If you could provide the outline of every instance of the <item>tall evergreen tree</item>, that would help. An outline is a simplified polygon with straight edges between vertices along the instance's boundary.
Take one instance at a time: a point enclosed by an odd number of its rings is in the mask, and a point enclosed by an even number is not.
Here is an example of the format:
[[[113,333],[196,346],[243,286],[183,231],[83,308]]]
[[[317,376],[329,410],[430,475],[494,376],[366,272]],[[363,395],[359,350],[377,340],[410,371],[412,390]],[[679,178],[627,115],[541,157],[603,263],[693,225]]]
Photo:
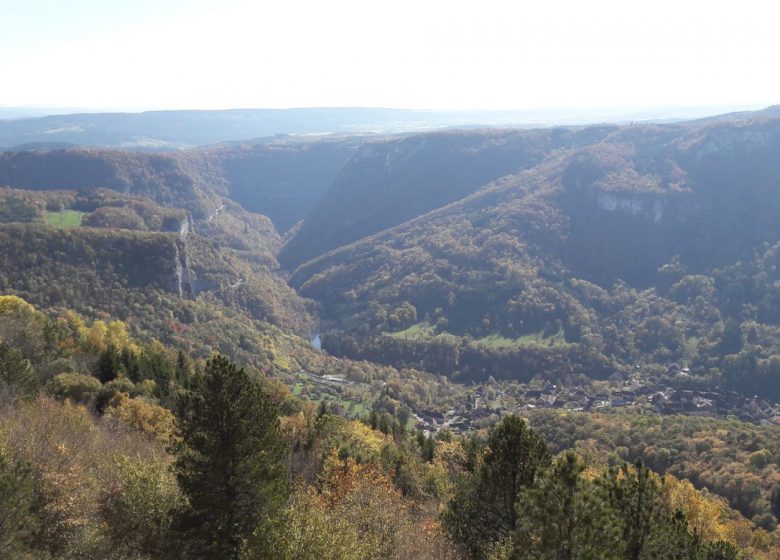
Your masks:
[[[517,525],[517,513],[515,506],[520,490],[533,484],[538,473],[550,464],[550,454],[545,442],[530,429],[522,418],[510,414],[492,428],[487,443],[487,448],[475,472],[464,483],[448,506],[443,516],[443,522],[455,541],[466,549],[475,558],[484,558],[490,549],[509,540]]]
[[[231,560],[237,558],[243,541],[281,505],[287,492],[286,471],[283,461],[284,447],[278,424],[278,411],[270,399],[250,380],[245,372],[222,356],[215,356],[208,360],[204,372],[194,377],[190,391],[185,398],[179,420],[182,442],[177,454],[176,467],[177,477],[190,505],[181,521],[181,529],[187,538],[188,557]]]
[[[424,441],[422,448],[422,456],[424,460],[428,462],[432,462],[435,454],[435,442],[432,436],[430,434]]]
[[[31,395],[35,390],[38,383],[31,364],[29,360],[25,359],[20,351],[0,341],[0,389],[10,389],[13,393],[23,396]]]
[[[522,490],[517,503],[518,523],[512,560],[617,560],[622,558],[622,527],[617,513],[610,505],[605,490],[582,476],[585,467],[571,451],[556,460],[554,464],[543,476],[539,477],[533,487]]]
[[[191,376],[192,376],[193,370],[192,364],[190,359],[183,351],[179,350],[177,356],[175,379],[178,385],[184,388],[188,388]]]
[[[97,364],[97,369],[98,377],[101,383],[106,383],[117,378],[121,365],[121,356],[114,346],[110,345],[100,354]]]
[[[646,545],[652,533],[658,526],[662,517],[665,513],[661,501],[661,483],[655,474],[638,461],[632,468],[626,464],[619,468],[611,469],[603,481],[609,494],[612,505],[619,511],[623,520],[623,537],[626,544],[625,560],[639,560],[646,557],[644,553]]]
[[[774,518],[780,519],[780,485],[774,485],[770,498],[770,503],[772,514],[776,517]]]

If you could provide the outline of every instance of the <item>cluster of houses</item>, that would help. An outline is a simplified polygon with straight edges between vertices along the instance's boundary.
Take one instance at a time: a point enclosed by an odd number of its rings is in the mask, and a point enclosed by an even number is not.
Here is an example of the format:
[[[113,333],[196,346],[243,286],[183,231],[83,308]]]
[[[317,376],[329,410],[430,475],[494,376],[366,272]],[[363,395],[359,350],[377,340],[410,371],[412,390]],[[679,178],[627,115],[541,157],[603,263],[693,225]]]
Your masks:
[[[416,413],[416,428],[432,434],[446,428],[457,433],[485,427],[510,413],[521,413],[536,409],[562,409],[576,411],[605,411],[612,408],[637,407],[648,413],[721,417],[733,417],[753,423],[780,425],[780,405],[755,397],[750,397],[727,391],[703,391],[672,388],[663,384],[644,383],[638,379],[633,379],[599,392],[592,393],[582,386],[560,387],[549,382],[540,387],[530,388],[509,399],[503,390],[494,391],[496,399],[486,398],[486,386],[477,387],[464,403],[446,412],[427,410]]]
[[[510,413],[522,413],[536,409],[560,409],[576,411],[603,411],[624,407],[635,407],[647,413],[721,417],[733,417],[743,421],[766,425],[780,425],[780,405],[755,396],[751,397],[728,391],[680,389],[661,383],[651,383],[637,376],[628,380],[611,382],[608,389],[592,391],[582,386],[563,387],[547,382],[537,387],[525,387],[519,392],[508,394],[505,387],[492,384],[485,384],[473,387],[464,400],[449,410],[418,410],[414,415],[416,429],[429,433],[436,433],[444,429],[457,433],[488,427]],[[341,376],[331,375],[319,376],[302,370],[297,374],[328,392],[355,383]],[[675,376],[686,376],[686,368],[674,367],[668,373]]]

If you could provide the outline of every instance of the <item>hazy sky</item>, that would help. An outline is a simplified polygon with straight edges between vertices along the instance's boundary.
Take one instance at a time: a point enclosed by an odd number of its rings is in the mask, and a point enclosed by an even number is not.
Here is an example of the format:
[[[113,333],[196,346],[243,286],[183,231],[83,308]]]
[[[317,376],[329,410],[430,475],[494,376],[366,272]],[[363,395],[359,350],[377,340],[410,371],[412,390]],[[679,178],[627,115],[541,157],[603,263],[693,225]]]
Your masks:
[[[239,0],[0,0],[0,105],[102,108],[207,108],[331,106],[375,106],[442,109],[518,109],[548,107],[624,107],[702,105],[780,104],[780,10],[773,2],[673,0],[516,0],[512,1],[366,0],[276,0],[251,2]]]

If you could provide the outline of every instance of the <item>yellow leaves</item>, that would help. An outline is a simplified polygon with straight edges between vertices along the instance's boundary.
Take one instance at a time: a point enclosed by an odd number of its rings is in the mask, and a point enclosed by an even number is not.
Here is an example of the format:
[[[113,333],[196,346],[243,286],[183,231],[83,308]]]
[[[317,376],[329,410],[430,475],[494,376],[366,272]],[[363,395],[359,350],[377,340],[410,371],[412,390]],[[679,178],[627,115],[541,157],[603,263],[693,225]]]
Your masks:
[[[46,316],[24,300],[16,296],[0,295],[0,342],[5,342],[20,349],[25,358],[32,358],[42,350],[43,340],[43,329],[46,323]]]
[[[138,398],[130,398],[126,393],[118,392],[109,402],[105,414],[107,418],[114,419],[122,426],[148,434],[165,443],[171,442],[175,436],[175,416],[167,409],[144,401]]]
[[[434,461],[439,462],[447,466],[448,470],[453,473],[457,472],[461,472],[465,469],[467,462],[467,454],[460,440],[453,440],[451,441],[440,441],[436,444],[434,456]]]
[[[380,432],[372,429],[368,426],[358,421],[349,422],[345,431],[345,436],[357,445],[365,448],[369,450],[373,453],[379,453],[387,440],[386,436]]]
[[[758,470],[763,469],[772,463],[773,459],[772,454],[768,449],[761,449],[750,454],[748,456],[751,466]]]
[[[160,521],[165,521],[170,505],[177,503],[180,498],[175,479],[168,469],[169,458],[161,451],[162,446],[142,439],[133,433],[107,429],[106,425],[96,425],[93,417],[85,407],[44,397],[40,397],[17,407],[0,410],[0,432],[5,452],[13,460],[26,462],[32,467],[31,480],[40,526],[37,544],[43,549],[50,549],[57,558],[102,558],[113,557],[106,519],[107,505],[121,506],[121,510],[111,509],[114,515],[123,511],[129,513],[117,527],[119,540],[125,545],[128,538],[144,538],[160,528]],[[165,425],[170,432],[170,412],[124,395],[110,407],[126,421],[132,421],[142,428],[166,434]],[[118,457],[134,457],[124,465]]]
[[[357,526],[344,516],[338,515],[327,507],[327,505],[312,487],[301,487],[296,490],[286,508],[274,522],[273,530],[264,535],[260,530],[244,550],[242,556],[243,560],[257,560],[271,558],[278,560],[374,560],[372,544],[366,536],[360,533]]]
[[[97,513],[96,495],[99,488],[95,473],[101,455],[94,453],[94,447],[100,436],[100,432],[95,426],[89,413],[84,407],[43,397],[39,397],[0,418],[0,423],[7,434],[7,449],[14,459],[24,461],[32,466],[33,491],[40,506],[41,530],[39,537],[43,546],[68,544],[80,548],[88,547],[94,530]]]
[[[274,338],[266,334],[261,334],[258,338],[259,346],[262,348],[270,362],[279,370],[286,372],[291,372],[296,371],[299,367],[294,358],[284,352],[279,351],[276,346]]]
[[[626,474],[629,473],[634,477],[636,477],[637,468],[633,465],[626,465],[627,473],[621,468],[616,471],[617,479],[622,481],[626,478]],[[661,479],[654,471],[648,471],[648,477],[657,481],[660,483]]]
[[[9,315],[18,317],[31,316],[43,316],[40,312],[36,310],[33,306],[23,299],[16,296],[8,295],[0,295],[0,316],[9,316]]]
[[[381,451],[390,440],[382,433],[373,429],[358,421],[351,421],[341,417],[327,415],[318,421],[317,430],[323,441],[326,452],[334,448],[338,449],[343,457],[354,457],[363,462],[378,462]]]
[[[578,457],[587,465],[581,474],[582,479],[589,482],[595,482],[598,478],[602,477],[604,472],[603,468],[597,466],[587,462],[582,457]]]
[[[438,521],[421,514],[410,499],[404,497],[394,485],[391,475],[375,464],[361,464],[351,458],[342,460],[335,449],[326,459],[321,480],[321,490],[318,496],[310,494],[307,507],[320,511],[334,527],[344,527],[347,531],[360,536],[360,549],[350,548],[351,553],[357,553],[356,558],[398,560],[428,560],[434,558],[450,558],[451,549]]]
[[[79,314],[72,310],[68,309],[62,314],[61,318],[74,332],[79,338],[83,336],[87,333],[88,329],[84,320]]]
[[[88,352],[97,353],[103,352],[110,346],[120,351],[126,349],[134,352],[138,352],[138,347],[132,340],[128,332],[125,323],[118,321],[112,321],[108,323],[101,320],[96,320],[89,329],[83,328],[79,334],[80,345],[83,350]]]
[[[685,515],[690,529],[695,532],[706,542],[711,542],[719,540],[727,540],[733,543],[733,535],[726,524],[722,522],[723,506],[713,499],[706,496],[698,490],[687,480],[681,480],[668,474],[663,477],[663,498],[668,511],[682,511]]]
[[[289,416],[284,416],[280,418],[280,429],[288,441],[292,442],[305,440],[308,436],[311,428],[309,420],[302,411],[297,414]]]

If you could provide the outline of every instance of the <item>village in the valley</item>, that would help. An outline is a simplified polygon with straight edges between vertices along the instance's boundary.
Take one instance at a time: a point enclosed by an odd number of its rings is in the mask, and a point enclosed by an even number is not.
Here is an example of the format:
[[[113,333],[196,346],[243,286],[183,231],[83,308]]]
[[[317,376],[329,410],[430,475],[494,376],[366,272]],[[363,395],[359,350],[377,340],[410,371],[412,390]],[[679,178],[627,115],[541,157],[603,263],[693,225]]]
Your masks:
[[[460,433],[486,428],[512,412],[522,414],[535,409],[555,409],[582,412],[615,412],[623,409],[650,414],[702,416],[729,418],[765,425],[780,425],[780,404],[771,402],[759,397],[742,395],[732,391],[687,389],[678,381],[689,376],[688,368],[674,364],[669,367],[664,381],[651,382],[638,374],[626,377],[616,374],[606,381],[593,383],[588,388],[582,385],[566,386],[536,381],[529,384],[490,382],[469,386],[464,398],[445,410],[436,407],[412,409],[412,420],[416,430],[429,434],[445,431]],[[361,385],[361,383],[336,375],[319,376],[303,371],[298,373],[323,391],[324,395],[338,396],[347,388]]]

